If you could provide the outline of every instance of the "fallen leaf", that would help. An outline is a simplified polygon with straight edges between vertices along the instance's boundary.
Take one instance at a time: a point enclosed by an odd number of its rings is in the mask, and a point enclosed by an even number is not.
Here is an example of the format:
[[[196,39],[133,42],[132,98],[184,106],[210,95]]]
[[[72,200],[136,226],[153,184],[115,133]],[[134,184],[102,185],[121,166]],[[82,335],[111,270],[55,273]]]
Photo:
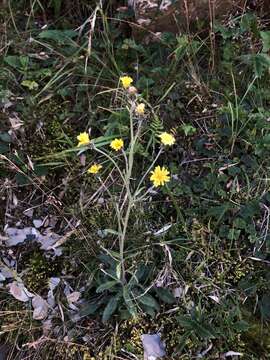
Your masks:
[[[60,278],[58,277],[51,277],[49,281],[49,290],[47,296],[47,301],[50,306],[53,307],[55,306],[55,300],[53,292],[55,288],[59,285],[60,281]]]
[[[48,304],[43,298],[37,295],[32,300],[32,305],[34,309],[33,316],[34,319],[37,320],[42,320],[46,318],[48,314],[49,305]]]
[[[164,235],[170,228],[171,228],[172,224],[167,224],[157,231],[152,234],[157,237]]]
[[[175,298],[180,298],[184,296],[185,295],[185,291],[183,287],[178,287],[173,289],[173,294]]]
[[[8,285],[10,294],[18,300],[24,302],[26,302],[30,300],[30,298],[34,296],[33,294],[28,291],[25,287],[23,283],[19,283],[15,281]]]
[[[52,329],[52,321],[53,320],[49,319],[45,321],[44,321],[42,326],[43,334],[44,336],[48,336],[50,332]]]
[[[209,295],[209,299],[210,298],[217,303],[220,304],[220,298],[218,296],[214,295]]]
[[[37,227],[37,229],[40,228],[43,224],[43,220],[39,219],[35,219],[34,218],[33,223],[36,229]]]
[[[151,334],[153,335],[146,334],[142,334],[141,339],[143,344],[144,352],[145,359],[148,360],[152,359],[161,358],[165,356],[166,355],[164,342],[163,343],[159,334]]]
[[[34,209],[32,208],[28,208],[30,209],[27,209],[23,212],[27,217],[32,218],[33,217]]]
[[[233,351],[229,351],[227,352],[222,355],[223,357],[236,356],[243,356],[243,353],[241,353]]]
[[[26,227],[22,229],[21,229],[9,227],[6,229],[6,233],[8,236],[8,240],[6,241],[6,245],[10,247],[18,244],[23,242],[28,239],[37,239],[37,238],[40,234],[38,230],[33,227]]]
[[[67,296],[67,300],[69,304],[74,303],[76,303],[79,299],[81,295],[81,293],[77,291],[75,291],[73,292],[68,295]]]
[[[10,117],[9,119],[11,126],[11,128],[15,131],[17,130],[24,124],[23,121],[20,120],[16,113],[13,113],[13,116],[15,117]]]

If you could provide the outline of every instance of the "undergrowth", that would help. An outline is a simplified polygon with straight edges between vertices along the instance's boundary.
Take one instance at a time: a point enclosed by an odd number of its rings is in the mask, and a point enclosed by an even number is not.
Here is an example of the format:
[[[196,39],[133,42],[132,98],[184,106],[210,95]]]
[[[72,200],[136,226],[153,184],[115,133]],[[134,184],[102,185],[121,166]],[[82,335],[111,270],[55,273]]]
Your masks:
[[[0,105],[2,109],[0,135],[1,231],[8,225],[29,226],[31,221],[24,211],[33,207],[35,217],[55,216],[55,228],[63,237],[72,229],[64,242],[62,255],[55,258],[35,244],[24,244],[7,249],[3,241],[1,256],[15,261],[19,264],[16,269],[27,289],[44,297],[47,291],[49,278],[54,277],[62,278],[54,297],[59,309],[54,310],[49,331],[44,330],[44,322],[33,319],[31,306],[15,299],[8,293],[7,280],[2,283],[0,298],[1,341],[6,344],[11,360],[23,356],[33,359],[142,359],[143,352],[140,338],[142,334],[160,332],[166,344],[168,359],[191,359],[197,357],[216,359],[238,352],[246,359],[267,359],[270,350],[269,325],[270,312],[269,281],[269,222],[270,210],[269,179],[270,120],[269,66],[270,34],[267,21],[250,12],[235,16],[214,26],[215,48],[211,48],[209,37],[196,34],[162,34],[160,41],[146,45],[133,38],[129,26],[130,14],[118,13],[111,2],[102,9],[88,1],[80,7],[75,1],[74,14],[64,2],[54,0],[45,5],[40,1],[11,2],[0,13],[5,24],[0,30],[1,65],[0,72]],[[170,173],[170,181],[164,186],[152,188],[147,169],[163,164]],[[81,294],[81,301],[72,309],[67,302],[65,288],[67,283]],[[160,134],[169,132],[176,141],[171,147],[161,146]],[[114,152],[109,145],[114,138],[124,139],[124,151]],[[77,135],[86,133],[93,142],[84,147],[77,147]],[[133,79],[134,89],[123,87],[120,80],[126,74]],[[96,175],[87,171],[92,164],[102,164],[102,169]],[[145,104],[144,112],[136,114],[135,105]],[[138,132],[138,138],[133,142],[131,129]],[[121,224],[129,208],[127,226]]]

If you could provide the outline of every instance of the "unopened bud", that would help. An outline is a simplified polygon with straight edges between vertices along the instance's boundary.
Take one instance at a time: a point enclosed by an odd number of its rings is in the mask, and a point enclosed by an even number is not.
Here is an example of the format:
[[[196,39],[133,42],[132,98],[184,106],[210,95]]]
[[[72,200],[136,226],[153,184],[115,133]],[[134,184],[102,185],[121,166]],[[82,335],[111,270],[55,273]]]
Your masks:
[[[127,92],[131,95],[133,95],[137,94],[138,91],[136,87],[132,86],[130,86],[127,91],[129,91]]]

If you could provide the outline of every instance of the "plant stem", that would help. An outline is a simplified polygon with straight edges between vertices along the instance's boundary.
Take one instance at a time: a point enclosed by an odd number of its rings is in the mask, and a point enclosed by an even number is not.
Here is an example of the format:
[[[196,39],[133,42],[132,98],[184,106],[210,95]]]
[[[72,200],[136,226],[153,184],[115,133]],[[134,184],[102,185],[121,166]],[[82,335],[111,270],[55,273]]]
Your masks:
[[[186,221],[183,215],[182,211],[177,203],[177,202],[173,194],[167,185],[166,184],[166,188],[171,199],[175,208],[177,215],[177,221],[180,221],[182,225],[185,232],[187,232]]]

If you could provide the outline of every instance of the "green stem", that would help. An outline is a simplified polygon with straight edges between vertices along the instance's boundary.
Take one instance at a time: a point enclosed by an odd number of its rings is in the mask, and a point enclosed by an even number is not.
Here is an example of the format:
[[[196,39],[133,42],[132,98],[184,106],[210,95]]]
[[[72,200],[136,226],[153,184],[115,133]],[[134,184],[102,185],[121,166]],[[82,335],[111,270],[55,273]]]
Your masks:
[[[187,232],[186,221],[183,215],[182,211],[177,203],[177,202],[173,194],[167,185],[166,184],[166,188],[171,199],[175,208],[177,215],[177,221],[181,222],[182,225],[185,232]]]

